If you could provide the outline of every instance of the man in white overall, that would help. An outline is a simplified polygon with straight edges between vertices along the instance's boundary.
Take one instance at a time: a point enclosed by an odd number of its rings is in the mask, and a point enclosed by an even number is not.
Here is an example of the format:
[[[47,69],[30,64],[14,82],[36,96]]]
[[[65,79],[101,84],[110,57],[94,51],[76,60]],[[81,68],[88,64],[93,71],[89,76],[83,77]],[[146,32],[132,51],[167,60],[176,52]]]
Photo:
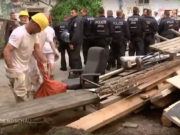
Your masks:
[[[47,61],[42,52],[42,48],[41,50],[38,39],[37,34],[38,33],[44,30],[49,24],[48,20],[44,14],[43,13],[39,13],[33,16],[32,15],[32,20],[28,23],[22,26],[16,28],[12,33],[6,46],[4,50],[4,59],[6,64],[5,69],[6,67],[6,75],[9,79],[10,81],[10,85],[15,95],[16,101],[19,102],[24,101],[29,101],[28,94],[31,88],[31,83],[29,78],[29,74],[28,70],[29,66],[29,62],[32,55],[34,53],[39,60],[43,63],[47,63]]]

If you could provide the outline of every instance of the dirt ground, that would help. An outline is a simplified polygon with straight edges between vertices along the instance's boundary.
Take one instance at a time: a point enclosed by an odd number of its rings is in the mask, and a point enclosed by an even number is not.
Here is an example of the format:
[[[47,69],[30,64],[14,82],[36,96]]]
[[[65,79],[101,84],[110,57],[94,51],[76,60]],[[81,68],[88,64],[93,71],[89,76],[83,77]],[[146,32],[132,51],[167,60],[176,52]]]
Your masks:
[[[162,110],[151,110],[148,108],[136,114],[131,114],[112,123],[107,125],[100,129],[94,132],[95,135],[180,135],[180,128],[175,126],[168,128],[161,126],[161,121],[160,121],[162,113]],[[64,126],[94,111],[92,108],[88,108],[88,109],[87,113],[80,108],[77,110],[70,110],[58,113],[58,114],[46,118],[43,123],[23,123],[18,125],[14,125],[4,128],[3,129],[3,134],[6,135],[43,135],[53,127],[60,126]],[[13,95],[11,91],[8,87],[0,87],[0,96],[1,94],[0,102],[0,106],[5,106],[6,104],[10,104],[14,102],[15,102],[14,96]],[[138,125],[138,128],[122,128],[122,123],[124,123],[125,122],[130,122]]]

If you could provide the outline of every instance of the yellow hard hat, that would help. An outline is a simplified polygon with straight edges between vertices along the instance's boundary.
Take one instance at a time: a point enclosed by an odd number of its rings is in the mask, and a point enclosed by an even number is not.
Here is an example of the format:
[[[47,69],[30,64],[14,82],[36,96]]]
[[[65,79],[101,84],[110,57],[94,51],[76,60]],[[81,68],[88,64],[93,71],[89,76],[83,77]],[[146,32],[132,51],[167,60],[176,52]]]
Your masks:
[[[40,26],[41,30],[44,30],[49,24],[49,22],[46,16],[44,16],[46,15],[42,13],[39,13],[35,14],[33,17],[32,15],[32,20],[38,24]]]
[[[28,16],[29,18],[29,15],[27,11],[21,11],[20,13],[19,11],[19,16]]]

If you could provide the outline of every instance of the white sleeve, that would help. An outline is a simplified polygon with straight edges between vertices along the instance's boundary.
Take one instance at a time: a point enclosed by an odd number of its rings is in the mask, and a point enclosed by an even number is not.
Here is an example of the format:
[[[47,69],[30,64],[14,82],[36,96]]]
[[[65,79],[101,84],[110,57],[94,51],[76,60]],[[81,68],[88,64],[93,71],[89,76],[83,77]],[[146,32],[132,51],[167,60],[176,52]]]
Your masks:
[[[20,43],[21,45],[22,38],[22,34],[19,34],[21,33],[17,30],[19,29],[15,29],[10,36],[9,39],[8,43],[15,47],[15,48],[19,48]]]
[[[46,33],[46,42],[53,42],[54,36],[55,35],[54,32],[55,34],[54,29],[53,31],[49,32],[51,31],[47,32]]]

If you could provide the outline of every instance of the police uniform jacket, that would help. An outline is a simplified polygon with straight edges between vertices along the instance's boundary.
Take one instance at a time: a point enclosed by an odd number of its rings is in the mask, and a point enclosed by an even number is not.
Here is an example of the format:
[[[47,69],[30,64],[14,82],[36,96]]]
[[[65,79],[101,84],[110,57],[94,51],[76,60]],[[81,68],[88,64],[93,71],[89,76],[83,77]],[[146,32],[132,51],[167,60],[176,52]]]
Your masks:
[[[167,17],[163,18],[160,22],[159,27],[159,35],[160,35],[169,39],[175,38],[174,37],[174,33],[168,30],[173,29],[175,29],[175,20],[173,20],[173,19],[169,17]]]
[[[141,16],[137,14],[132,15],[131,17],[129,17],[127,21],[128,23],[131,36],[132,38],[132,36],[136,36],[143,37],[143,35],[146,29],[146,23],[144,17]]]
[[[68,26],[68,21],[63,21],[54,26],[55,33],[58,40],[61,41],[63,41],[61,39],[61,35],[64,30],[67,30]]]
[[[112,22],[114,27],[112,28],[114,28],[113,31],[114,31],[113,36],[112,35],[113,40],[119,40],[123,39],[124,41],[125,38],[129,40],[130,40],[130,35],[129,28],[127,22],[123,19],[119,17],[115,18],[114,18]]]
[[[93,33],[96,38],[111,37],[113,26],[111,22],[103,15],[101,16],[100,16],[94,19],[93,24]]]
[[[89,15],[85,15],[82,19],[83,19],[84,27],[84,36],[86,37],[94,35],[92,33],[92,24],[94,20],[94,17],[93,17]]]
[[[74,17],[69,20],[68,27],[68,31],[70,35],[70,44],[75,45],[79,45],[83,44],[83,21],[80,17],[76,16],[77,17]]]
[[[146,25],[147,25],[146,28],[145,33],[148,34],[154,34],[158,32],[158,24],[154,17],[145,16],[147,17],[145,17]]]

